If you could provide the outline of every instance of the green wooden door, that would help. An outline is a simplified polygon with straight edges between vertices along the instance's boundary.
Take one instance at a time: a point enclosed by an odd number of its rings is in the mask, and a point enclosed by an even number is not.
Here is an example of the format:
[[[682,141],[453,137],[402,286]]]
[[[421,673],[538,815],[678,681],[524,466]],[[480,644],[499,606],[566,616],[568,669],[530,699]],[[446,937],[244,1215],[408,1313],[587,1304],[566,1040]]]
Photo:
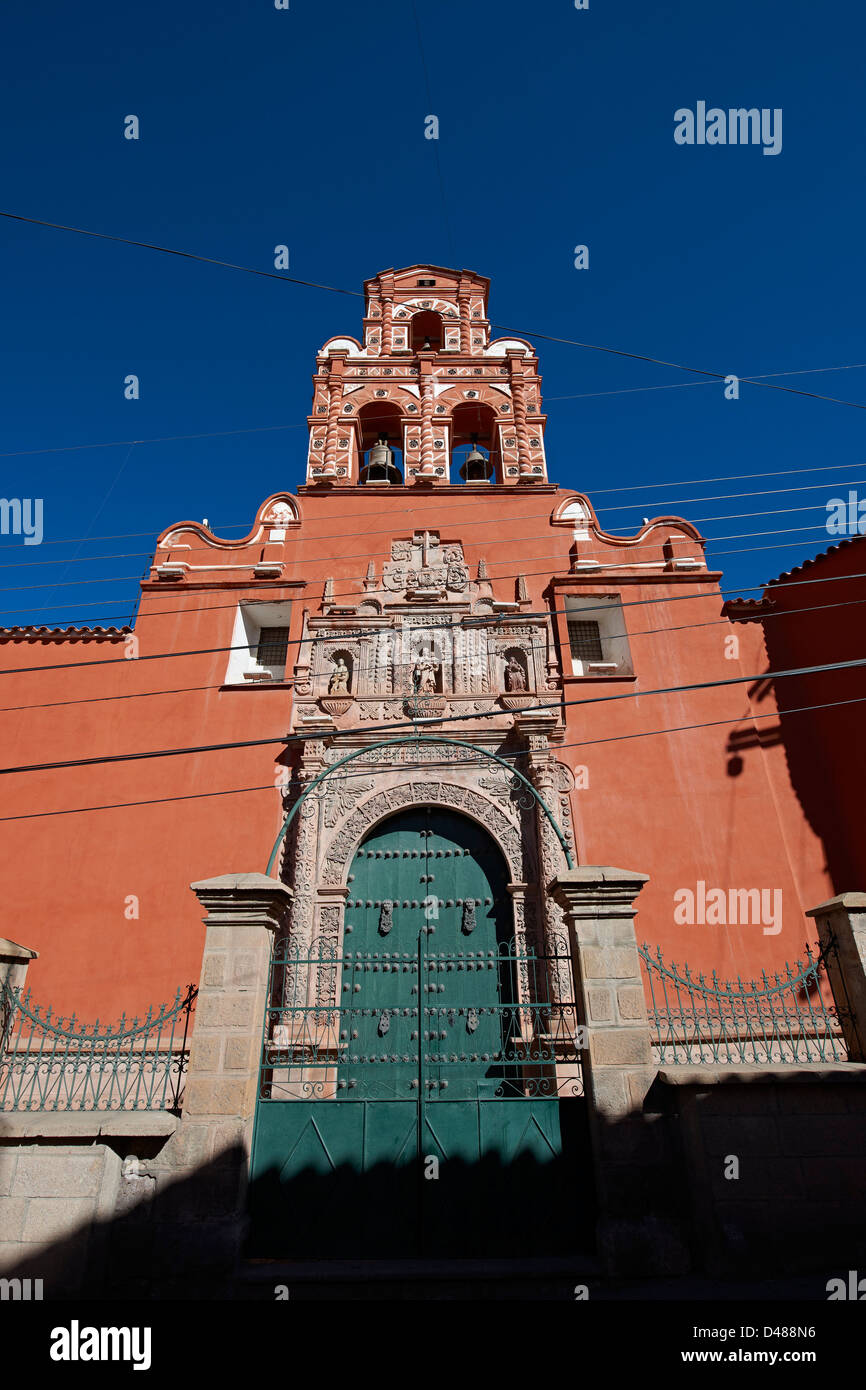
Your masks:
[[[506,867],[499,851],[481,827],[463,817],[421,808],[387,822],[358,849],[350,874],[346,916],[345,957],[354,961],[351,986],[343,989],[344,1026],[351,1046],[349,1078],[360,1089],[425,1100],[449,1087],[454,1100],[484,1093],[493,1054],[499,1049],[499,945],[507,939],[510,922]],[[451,1056],[464,1058],[458,1077],[445,1077]]]
[[[545,1070],[520,1036],[528,1011],[519,1005],[507,866],[496,844],[480,825],[456,813],[420,806],[381,823],[358,848],[349,872],[343,946],[332,1014],[306,1003],[291,1012],[303,1016],[305,1047],[286,1054],[300,1080],[293,1100],[262,1099],[258,1106],[252,1170],[255,1253],[308,1256],[544,1254],[576,1248],[576,1193],[588,1177],[588,1145],[584,1137],[565,1156],[552,1050],[534,1049]],[[538,1221],[539,1203],[551,1203],[557,1212],[555,1224]],[[547,1013],[537,1008],[536,1033],[551,1029]]]

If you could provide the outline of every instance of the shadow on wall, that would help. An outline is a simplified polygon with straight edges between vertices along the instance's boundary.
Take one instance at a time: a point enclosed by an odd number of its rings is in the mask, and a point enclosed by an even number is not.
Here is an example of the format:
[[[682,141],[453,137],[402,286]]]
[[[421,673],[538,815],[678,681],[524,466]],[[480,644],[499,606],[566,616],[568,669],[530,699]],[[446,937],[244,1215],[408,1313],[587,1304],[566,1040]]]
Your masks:
[[[114,1216],[109,1220],[86,1222],[64,1238],[31,1250],[16,1263],[2,1269],[3,1278],[43,1279],[45,1299],[109,1299],[174,1300],[231,1297],[236,1254],[245,1224],[242,1216],[247,1164],[245,1149],[239,1144],[185,1176],[157,1188],[157,1180],[147,1172],[147,1159],[129,1160],[124,1164]],[[50,1156],[51,1146],[40,1146],[40,1157]],[[82,1152],[93,1152],[93,1146],[82,1146]]]
[[[569,1124],[585,1130],[585,1107],[570,1105],[562,1134],[567,1154],[544,1162],[527,1153],[508,1164],[491,1155],[474,1164],[453,1160],[441,1162],[438,1178],[424,1178],[424,1160],[400,1165],[382,1163],[361,1174],[350,1163],[322,1172],[305,1167],[284,1181],[276,1164],[250,1185],[246,1151],[239,1143],[185,1177],[161,1182],[158,1154],[150,1174],[148,1159],[126,1159],[114,1218],[104,1222],[86,1222],[67,1237],[35,1250],[2,1271],[4,1278],[43,1279],[46,1299],[144,1300],[229,1299],[237,1296],[238,1263],[243,1260],[382,1259],[498,1259],[566,1257],[592,1249],[595,1209],[588,1135],[568,1133]],[[47,1144],[39,1147],[41,1159],[51,1153]]]
[[[401,1163],[377,1162],[361,1173],[351,1164],[304,1166],[289,1175],[274,1162],[250,1188],[251,1228],[246,1253],[256,1258],[409,1259],[519,1259],[564,1256],[593,1251],[596,1203],[586,1111],[582,1101],[564,1101],[558,1105],[562,1152],[545,1158],[525,1150],[508,1159],[489,1151],[472,1162],[463,1157],[444,1158],[441,1152],[416,1158],[413,1134],[410,1158]],[[399,1145],[400,1128],[394,1130]]]
[[[857,1266],[866,1274],[866,1067],[816,1064],[773,1068],[773,1075],[758,1067],[662,1067],[645,1100],[643,1118],[663,1125],[673,1179],[681,1189],[681,1213],[695,1271],[731,1279],[780,1278],[838,1267],[838,1274]]]
[[[172,1300],[248,1298],[237,1280],[239,1262],[345,1259],[584,1259],[594,1251],[595,1205],[587,1145],[564,1143],[565,1157],[546,1163],[525,1155],[510,1164],[488,1157],[473,1165],[453,1160],[441,1163],[439,1179],[424,1179],[422,1164],[381,1165],[364,1174],[345,1164],[323,1174],[307,1168],[282,1183],[276,1165],[249,1188],[245,1149],[237,1144],[188,1175],[158,1186],[145,1159],[126,1169],[113,1219],[88,1225],[3,1269],[4,1278],[42,1278],[46,1298]],[[615,1212],[602,1218],[602,1256],[615,1249],[621,1260],[619,1277],[661,1279],[689,1274],[678,1254],[667,1260],[664,1233],[674,1231],[694,1273],[734,1281],[866,1267],[866,1092],[862,1077],[789,1079],[779,1083],[760,1076],[672,1083],[669,1069],[654,1082],[641,1113],[600,1129],[598,1138],[617,1199]],[[272,1298],[265,1266],[259,1266],[260,1297]],[[329,1285],[319,1277],[319,1296],[327,1298]],[[454,1297],[484,1297],[464,1289]]]
[[[822,842],[827,867],[836,894],[866,888],[866,851],[862,831],[863,786],[866,779],[866,740],[863,736],[864,679],[862,670],[834,671],[776,681],[775,690],[780,721],[760,720],[760,736],[753,741],[768,746],[783,744],[791,784],[810,827]],[[802,663],[803,652],[789,647],[785,637],[785,621],[764,623],[769,669],[786,669]],[[808,660],[813,664],[858,656],[861,652],[829,645],[825,651],[813,650]],[[765,685],[748,692],[761,703]]]

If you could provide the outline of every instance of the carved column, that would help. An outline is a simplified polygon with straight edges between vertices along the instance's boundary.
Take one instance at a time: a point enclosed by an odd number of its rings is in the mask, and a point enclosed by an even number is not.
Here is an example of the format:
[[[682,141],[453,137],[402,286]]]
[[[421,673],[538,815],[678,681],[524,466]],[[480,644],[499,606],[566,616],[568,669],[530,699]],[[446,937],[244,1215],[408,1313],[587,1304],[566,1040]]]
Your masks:
[[[511,378],[515,431],[517,437],[519,470],[521,474],[531,474],[529,435],[525,395],[525,386],[522,373],[522,366],[518,361],[511,359]]]
[[[318,888],[317,916],[314,955],[318,957],[315,980],[311,982],[316,1006],[323,1011],[323,1021],[336,1025],[337,1016],[334,1012],[338,1005],[337,990],[344,929],[344,910],[349,891],[348,887],[336,886]]]
[[[382,356],[391,356],[393,348],[393,300],[390,296],[386,296],[383,301]]]
[[[524,882],[514,882],[507,885],[507,890],[512,897],[514,928],[514,948],[518,963],[517,970],[518,1001],[522,1004],[538,1003],[533,997],[532,983],[526,957],[539,955],[539,943],[537,939],[537,918],[534,886]],[[527,1012],[522,1029],[527,1038],[533,1037],[532,1016]]]
[[[460,326],[460,337],[461,353],[469,355],[471,351],[471,333],[470,300],[469,295],[460,295],[459,300]]]
[[[293,884],[294,897],[292,907],[290,928],[293,953],[307,954],[312,941],[314,920],[314,898],[313,887],[316,877],[320,832],[320,797],[315,793],[307,798],[296,815],[290,845],[285,849],[282,876]],[[324,745],[319,739],[306,741],[303,747],[302,760],[297,772],[297,796],[291,804],[295,803],[311,783],[325,769]]]
[[[327,469],[336,469],[337,441],[339,432],[343,387],[342,375],[345,356],[335,354],[331,359],[328,383],[328,419],[325,444],[325,455],[324,464]]]
[[[539,713],[516,714],[515,722],[519,731],[526,739],[528,754],[526,774],[552,815],[556,817],[559,798],[555,758],[550,745],[550,735],[558,722],[555,714]],[[548,885],[565,867],[563,851],[552,825],[539,804],[535,802],[535,821],[539,863],[539,884]],[[563,959],[567,954],[567,934],[561,910],[547,892],[540,895],[544,950]],[[554,998],[569,998],[571,993],[570,980],[553,977]]]
[[[434,381],[431,361],[422,358],[421,401],[421,454],[420,469],[426,473],[432,473],[434,465],[434,440],[433,423],[434,401]]]

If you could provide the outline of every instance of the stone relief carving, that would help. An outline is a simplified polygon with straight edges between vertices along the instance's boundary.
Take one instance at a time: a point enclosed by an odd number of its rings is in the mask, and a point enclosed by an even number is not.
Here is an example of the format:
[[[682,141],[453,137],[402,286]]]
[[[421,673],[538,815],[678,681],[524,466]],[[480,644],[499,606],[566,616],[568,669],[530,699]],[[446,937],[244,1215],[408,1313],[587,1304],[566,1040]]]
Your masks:
[[[386,563],[384,567],[383,582],[387,589],[394,592],[403,591],[407,588],[409,572],[407,566],[399,564],[390,566]]]
[[[341,906],[332,904],[320,906],[318,944],[322,955],[317,968],[316,993],[316,1004],[323,1009],[333,1008],[336,1003],[337,967],[339,947]],[[326,963],[329,957],[333,958],[333,964]]]
[[[327,778],[323,784],[325,789],[324,800],[323,821],[326,827],[333,828],[340,818],[350,813],[358,803],[375,785],[374,780],[370,778],[350,780],[344,773],[341,777]]]
[[[263,522],[271,523],[278,526],[284,526],[297,520],[296,514],[290,505],[282,500],[273,504],[262,518]]]
[[[444,804],[465,812],[491,832],[505,854],[514,881],[523,881],[524,858],[520,832],[505,813],[488,798],[467,788],[449,783],[424,781],[379,792],[356,807],[325,850],[320,882],[328,886],[340,885],[356,847],[366,831],[391,811],[407,804]]]

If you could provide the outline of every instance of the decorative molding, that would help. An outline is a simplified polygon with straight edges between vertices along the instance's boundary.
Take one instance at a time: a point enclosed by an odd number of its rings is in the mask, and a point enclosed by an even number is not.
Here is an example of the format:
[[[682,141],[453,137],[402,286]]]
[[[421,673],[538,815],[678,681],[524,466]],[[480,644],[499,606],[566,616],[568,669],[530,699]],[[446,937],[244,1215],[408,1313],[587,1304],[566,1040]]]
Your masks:
[[[491,799],[463,786],[441,781],[421,781],[399,785],[379,792],[357,806],[325,850],[320,881],[325,885],[338,885],[344,880],[357,846],[372,826],[392,813],[409,805],[443,805],[463,813],[475,820],[492,835],[505,855],[511,876],[516,881],[523,881],[524,867],[524,853],[521,834],[517,827]]]

